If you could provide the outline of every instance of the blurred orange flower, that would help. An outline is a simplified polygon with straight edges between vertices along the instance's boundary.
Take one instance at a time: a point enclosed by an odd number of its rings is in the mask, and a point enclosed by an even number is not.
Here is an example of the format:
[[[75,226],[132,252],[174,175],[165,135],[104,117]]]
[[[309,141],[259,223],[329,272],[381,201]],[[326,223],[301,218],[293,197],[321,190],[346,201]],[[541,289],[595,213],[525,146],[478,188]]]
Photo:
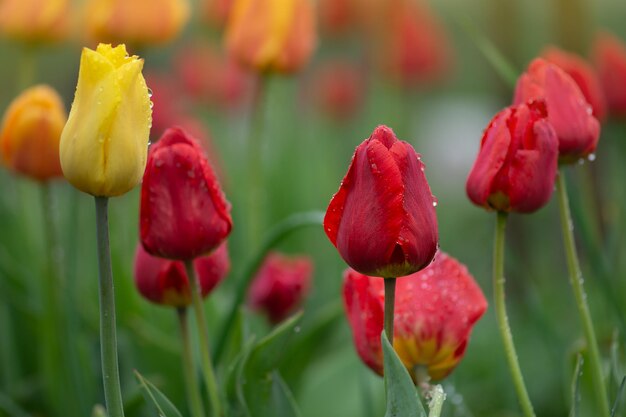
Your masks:
[[[87,3],[85,19],[87,34],[91,39],[98,42],[125,43],[135,46],[140,45],[162,44],[172,40],[179,34],[189,18],[189,4],[187,0],[91,0]]]
[[[298,71],[308,62],[316,44],[316,32],[313,6],[309,0],[235,0],[226,30],[226,44],[228,52],[243,65],[262,72],[274,72],[288,73]]]
[[[218,28],[221,28],[225,26],[228,20],[234,1],[235,0],[202,0],[201,5],[201,9],[203,17],[209,24]]]
[[[61,169],[59,158],[59,146],[60,136],[67,119],[67,114],[61,98],[55,90],[46,85],[37,85],[26,90],[11,103],[4,116],[0,130],[0,148],[3,162],[7,167],[16,172],[40,181],[44,181],[63,175]]]
[[[342,34],[354,28],[358,17],[358,7],[355,0],[320,0],[318,4],[318,9],[320,28],[323,32],[332,35]]]
[[[2,0],[0,3],[0,32],[7,37],[29,42],[36,42],[53,41],[61,39],[66,35],[67,31],[69,7],[68,0]]]

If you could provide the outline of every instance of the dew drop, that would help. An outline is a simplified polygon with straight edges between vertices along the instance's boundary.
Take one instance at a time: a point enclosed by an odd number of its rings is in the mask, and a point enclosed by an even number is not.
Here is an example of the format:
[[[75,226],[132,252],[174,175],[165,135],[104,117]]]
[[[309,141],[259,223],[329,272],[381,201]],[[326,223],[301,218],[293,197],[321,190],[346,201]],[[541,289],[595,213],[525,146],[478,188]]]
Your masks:
[[[158,160],[158,158],[155,162],[155,166],[158,168],[162,166],[163,166],[164,162],[162,160]]]
[[[191,178],[195,178],[195,172],[193,170],[189,170],[187,173],[188,177]]]
[[[153,109],[154,105],[155,104],[151,101],[150,100],[149,105],[150,109]]]
[[[148,89],[148,96],[151,98],[153,96],[153,92],[149,87]]]
[[[300,333],[301,329],[301,327],[300,326],[296,326],[294,329],[295,334],[296,333]]]
[[[588,155],[588,160],[591,161],[595,161],[596,157],[597,156],[593,153],[592,153]]]

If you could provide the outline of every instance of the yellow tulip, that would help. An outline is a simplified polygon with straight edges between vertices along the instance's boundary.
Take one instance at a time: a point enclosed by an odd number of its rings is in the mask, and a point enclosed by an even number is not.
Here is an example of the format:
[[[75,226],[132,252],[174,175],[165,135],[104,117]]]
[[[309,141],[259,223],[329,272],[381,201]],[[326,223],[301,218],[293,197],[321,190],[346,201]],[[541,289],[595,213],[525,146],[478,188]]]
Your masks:
[[[151,125],[151,104],[149,91],[142,74],[143,60],[135,56],[128,56],[124,44],[114,48],[107,44],[100,44],[95,51],[84,47],[81,57],[77,88],[67,123],[61,135],[60,150],[60,158],[63,174],[71,184],[80,190],[95,196],[108,197],[124,194],[134,187],[141,180],[146,164],[149,133]]]

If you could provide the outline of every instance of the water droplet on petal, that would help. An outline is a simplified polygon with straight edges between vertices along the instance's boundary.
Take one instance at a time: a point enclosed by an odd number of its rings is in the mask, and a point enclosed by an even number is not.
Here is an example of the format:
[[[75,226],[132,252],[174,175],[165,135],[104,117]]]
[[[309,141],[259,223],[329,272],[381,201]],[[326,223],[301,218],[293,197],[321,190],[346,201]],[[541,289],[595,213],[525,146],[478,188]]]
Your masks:
[[[590,161],[594,161],[596,159],[596,155],[593,153],[592,153],[588,155],[588,160]]]
[[[149,87],[148,89],[148,96],[151,98],[153,96],[153,92]]]

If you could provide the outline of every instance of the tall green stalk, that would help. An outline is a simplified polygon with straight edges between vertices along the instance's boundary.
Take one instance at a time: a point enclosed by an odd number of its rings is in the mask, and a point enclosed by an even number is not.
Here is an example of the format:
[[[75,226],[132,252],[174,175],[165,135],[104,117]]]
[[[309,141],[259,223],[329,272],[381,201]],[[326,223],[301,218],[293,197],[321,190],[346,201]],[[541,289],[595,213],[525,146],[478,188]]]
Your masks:
[[[182,348],[183,369],[186,387],[188,404],[192,417],[204,417],[205,413],[201,398],[194,365],[190,338],[187,319],[187,307],[177,308],[177,315],[181,334]]]
[[[395,296],[396,280],[395,276],[390,278],[384,278],[384,294],[385,298],[384,305],[384,328],[387,338],[393,347],[394,327],[394,318]]]
[[[504,347],[505,353],[519,402],[525,417],[534,417],[535,415],[531,401],[526,388],[516,352],[506,310],[505,299],[504,253],[505,245],[505,236],[507,213],[503,212],[498,212],[494,239],[493,270],[494,303],[499,329]]]
[[[114,289],[111,264],[108,222],[108,197],[95,197],[99,275],[100,324],[100,338],[103,381],[107,413],[109,417],[124,417],[124,412],[120,383],[117,347]]]
[[[208,332],[205,318],[200,290],[200,285],[194,269],[192,260],[186,260],[185,266],[191,290],[194,311],[200,337],[200,344],[202,368],[206,386],[208,399],[211,407],[213,417],[220,417],[223,415],[219,396],[217,388],[216,378],[211,359],[210,353]]]
[[[587,302],[587,298],[583,284],[583,279],[577,254],[573,232],[573,226],[567,193],[564,172],[560,170],[557,180],[557,189],[562,230],[569,274],[570,282],[573,289],[577,307],[583,328],[584,335],[587,343],[589,360],[595,393],[602,417],[607,417],[611,415],[609,407],[609,403],[602,369],[601,360],[594,328]]]

